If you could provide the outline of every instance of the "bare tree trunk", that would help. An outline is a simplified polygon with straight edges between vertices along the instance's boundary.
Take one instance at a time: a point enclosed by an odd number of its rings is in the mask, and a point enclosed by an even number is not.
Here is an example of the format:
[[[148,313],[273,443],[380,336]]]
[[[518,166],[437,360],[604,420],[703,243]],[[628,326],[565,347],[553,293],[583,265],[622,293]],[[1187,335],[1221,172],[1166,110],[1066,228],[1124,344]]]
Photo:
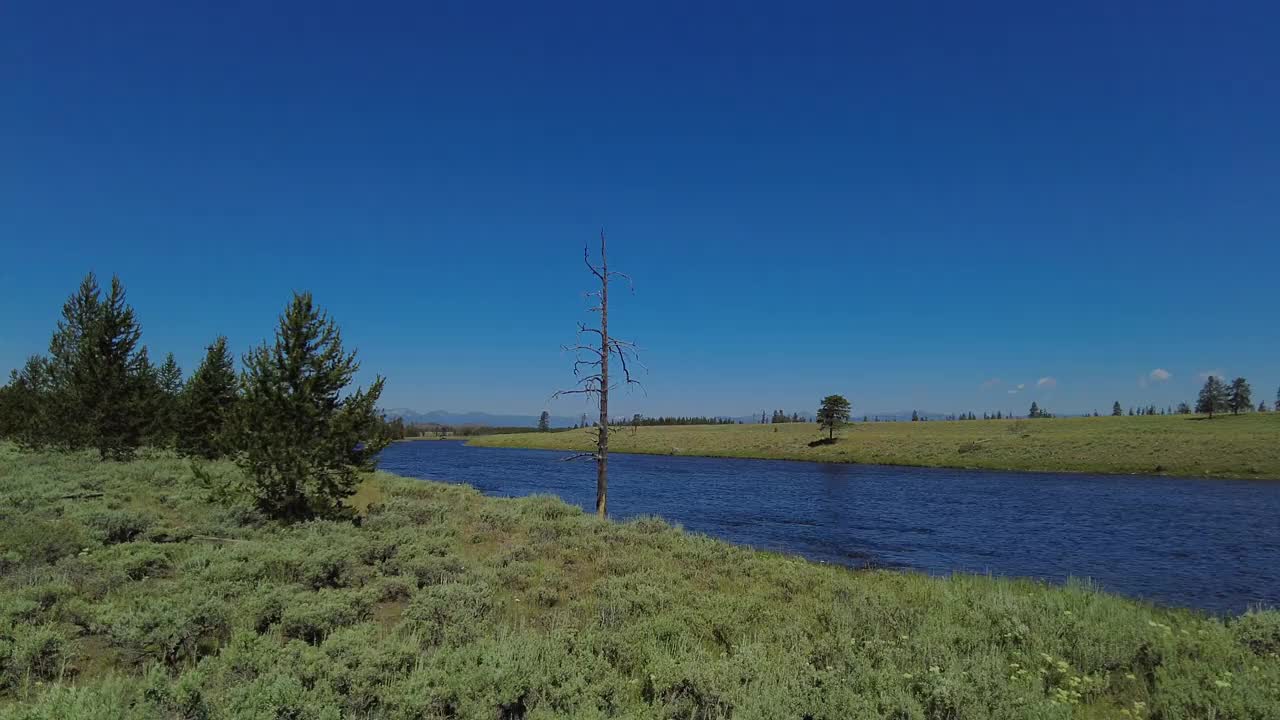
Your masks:
[[[599,406],[600,413],[597,454],[597,486],[596,513],[601,518],[607,517],[608,430],[609,426],[608,404],[609,396],[609,358],[611,354],[608,331],[608,293],[609,275],[607,261],[605,234],[601,232],[601,301],[600,305],[601,321],[600,331],[601,347],[601,354]]]
[[[628,385],[641,384],[631,376],[631,363],[638,362],[635,344],[611,337],[608,328],[609,279],[614,276],[620,276],[631,282],[626,274],[608,270],[605,235],[602,230],[600,238],[600,263],[599,268],[591,262],[588,248],[584,248],[584,262],[600,283],[599,289],[587,293],[588,297],[598,298],[598,304],[589,310],[600,313],[600,324],[598,328],[578,323],[578,344],[562,347],[577,354],[574,366],[574,373],[578,380],[576,387],[555,392],[553,398],[565,395],[581,394],[594,397],[599,404],[599,420],[596,428],[597,446],[595,452],[579,454],[567,459],[591,457],[597,462],[597,489],[596,512],[602,518],[607,516],[609,412],[610,376],[610,357],[614,355],[619,361],[624,382]],[[594,334],[599,337],[599,345],[585,343],[583,335]]]

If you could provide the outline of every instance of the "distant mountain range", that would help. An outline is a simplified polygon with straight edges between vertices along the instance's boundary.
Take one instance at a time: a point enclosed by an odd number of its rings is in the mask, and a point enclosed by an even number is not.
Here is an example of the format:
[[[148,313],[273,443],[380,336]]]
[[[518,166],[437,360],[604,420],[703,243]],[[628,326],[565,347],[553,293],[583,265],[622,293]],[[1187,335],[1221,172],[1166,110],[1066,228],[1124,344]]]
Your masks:
[[[407,408],[391,408],[383,410],[388,419],[400,418],[407,424],[478,425],[497,427],[537,427],[539,415],[505,415],[480,412],[455,412],[440,410],[420,412]],[[550,420],[552,427],[569,427],[579,422],[580,418],[573,418],[552,416]]]

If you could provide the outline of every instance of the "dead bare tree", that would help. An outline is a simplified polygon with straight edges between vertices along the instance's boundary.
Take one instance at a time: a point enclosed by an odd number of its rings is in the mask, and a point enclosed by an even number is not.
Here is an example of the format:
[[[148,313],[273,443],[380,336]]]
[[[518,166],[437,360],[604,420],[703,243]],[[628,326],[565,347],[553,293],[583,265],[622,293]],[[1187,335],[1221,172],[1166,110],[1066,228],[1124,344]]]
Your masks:
[[[620,364],[625,385],[641,385],[632,375],[632,367],[640,365],[634,343],[611,337],[608,326],[609,292],[610,279],[615,277],[624,278],[631,287],[631,279],[627,274],[608,270],[605,232],[600,232],[600,254],[598,266],[591,261],[588,247],[584,246],[584,262],[599,283],[599,289],[586,293],[586,297],[595,299],[596,304],[588,311],[600,313],[599,327],[590,327],[582,322],[578,324],[577,343],[561,348],[576,355],[573,369],[577,382],[574,388],[559,390],[552,397],[580,394],[596,400],[599,410],[599,420],[593,429],[596,437],[596,448],[594,452],[579,454],[566,459],[589,457],[595,459],[597,466],[597,486],[596,513],[602,518],[607,516],[609,412],[609,392],[619,386],[610,382],[610,357],[616,358]]]

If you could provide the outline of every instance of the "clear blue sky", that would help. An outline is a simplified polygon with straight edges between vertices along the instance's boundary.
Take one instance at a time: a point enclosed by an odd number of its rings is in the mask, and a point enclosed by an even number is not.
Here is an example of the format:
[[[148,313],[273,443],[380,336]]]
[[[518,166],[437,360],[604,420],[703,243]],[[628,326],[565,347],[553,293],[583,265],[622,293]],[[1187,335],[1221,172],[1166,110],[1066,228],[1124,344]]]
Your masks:
[[[0,12],[0,371],[45,348],[61,302],[87,269],[124,278],[154,354],[172,350],[189,370],[210,338],[223,333],[240,352],[267,336],[291,289],[310,289],[341,323],[368,371],[387,375],[386,406],[577,415],[581,401],[545,401],[571,374],[558,345],[571,340],[587,282],[579,254],[602,225],[610,231],[613,265],[634,275],[637,294],[617,299],[614,329],[645,347],[648,393],[615,401],[618,412],[748,414],[765,408],[810,411],[826,392],[849,395],[858,414],[880,410],[1024,410],[1033,398],[1060,413],[1193,399],[1202,371],[1246,376],[1269,403],[1280,383],[1280,67],[1280,4],[1266,3],[769,3],[353,3],[17,2]]]

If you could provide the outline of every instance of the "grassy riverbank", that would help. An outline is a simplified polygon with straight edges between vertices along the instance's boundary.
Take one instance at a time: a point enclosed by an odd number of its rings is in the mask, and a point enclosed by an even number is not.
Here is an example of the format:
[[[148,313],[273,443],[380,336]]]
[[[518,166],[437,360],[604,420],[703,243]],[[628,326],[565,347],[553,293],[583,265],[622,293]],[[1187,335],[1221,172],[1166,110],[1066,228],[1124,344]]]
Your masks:
[[[1280,479],[1280,412],[1208,418],[1193,416],[1070,418],[1012,421],[854,423],[839,431],[836,444],[810,445],[824,436],[814,424],[641,427],[622,429],[611,435],[610,448],[618,452],[891,464],[895,465],[1049,471],[1158,474],[1203,477]],[[476,446],[587,450],[593,442],[588,430],[489,436],[471,439]]]
[[[1260,613],[1228,621],[1148,606],[1087,589],[964,576],[945,580],[891,572],[856,572],[743,549],[646,520],[620,524],[602,522],[553,498],[491,499],[469,488],[376,475],[362,486],[357,504],[368,513],[361,524],[318,522],[285,528],[269,523],[248,507],[215,503],[184,461],[165,455],[124,464],[100,464],[88,455],[23,454],[0,445],[0,717],[68,720],[130,718],[548,718],[552,717],[845,718],[1280,717],[1280,613]],[[228,463],[209,467],[214,479],[236,472]]]

